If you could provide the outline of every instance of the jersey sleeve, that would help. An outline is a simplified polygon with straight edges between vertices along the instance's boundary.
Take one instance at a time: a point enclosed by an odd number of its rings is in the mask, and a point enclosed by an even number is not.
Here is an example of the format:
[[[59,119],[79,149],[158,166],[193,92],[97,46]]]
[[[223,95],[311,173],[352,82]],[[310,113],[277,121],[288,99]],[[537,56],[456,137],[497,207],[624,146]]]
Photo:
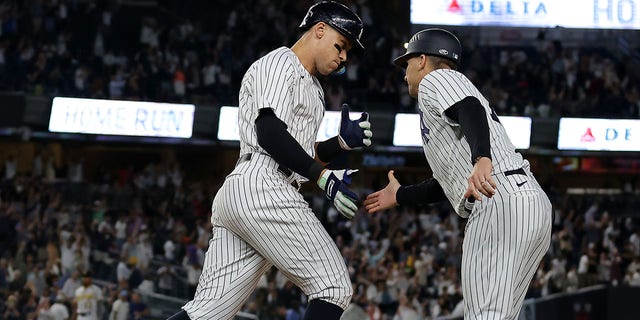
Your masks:
[[[442,117],[445,121],[451,125],[457,126],[458,123],[446,116],[444,112],[456,103],[469,96],[477,96],[477,91],[468,78],[461,73],[453,70],[443,69],[439,69],[431,72],[420,81],[419,93],[419,97],[427,108],[430,113]]]
[[[275,54],[265,58],[261,63],[256,66],[254,88],[253,92],[256,106],[258,109],[267,108],[273,109],[277,117],[281,119],[286,118],[291,110],[293,88],[292,78],[294,73],[294,67],[286,54],[283,53],[279,54]]]

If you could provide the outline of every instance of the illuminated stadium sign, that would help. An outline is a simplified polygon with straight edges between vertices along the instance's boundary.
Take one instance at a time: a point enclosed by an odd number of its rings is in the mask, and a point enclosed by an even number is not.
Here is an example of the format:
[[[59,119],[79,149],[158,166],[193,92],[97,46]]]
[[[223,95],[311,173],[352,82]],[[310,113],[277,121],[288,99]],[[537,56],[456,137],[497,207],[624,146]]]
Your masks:
[[[217,138],[220,140],[237,141],[239,140],[238,121],[237,117],[238,111],[238,107],[233,107],[225,106],[220,108],[220,109]]]
[[[640,151],[640,120],[591,119],[585,118],[561,118],[559,123],[558,140],[558,150],[582,150],[605,151]]]
[[[219,140],[235,141],[239,141],[238,122],[237,118],[238,108],[236,107],[222,107],[220,111],[219,123],[217,136]],[[337,111],[326,111],[317,135],[316,141],[324,141],[337,135],[339,131],[341,117],[341,113]],[[361,116],[361,112],[350,112],[351,119],[355,119]]]
[[[158,137],[178,138],[191,138],[195,106],[191,104],[176,104],[130,101],[73,98],[57,97],[53,99],[48,131],[62,133],[74,133],[112,135]]]
[[[397,114],[395,118],[393,141],[394,146],[409,146],[413,147],[422,146],[422,138],[420,132],[420,119],[418,114]],[[531,124],[531,118],[527,117],[500,116],[499,119],[511,141],[517,149],[528,149],[530,146]]]
[[[528,27],[553,27],[609,29],[640,29],[640,0],[411,0],[411,23],[416,24],[439,25],[505,26]]]

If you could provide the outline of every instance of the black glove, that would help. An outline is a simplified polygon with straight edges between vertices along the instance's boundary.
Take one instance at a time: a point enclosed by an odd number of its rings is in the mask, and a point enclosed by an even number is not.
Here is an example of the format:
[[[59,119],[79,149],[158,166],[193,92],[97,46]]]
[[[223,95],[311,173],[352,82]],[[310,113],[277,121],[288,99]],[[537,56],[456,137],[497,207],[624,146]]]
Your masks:
[[[358,120],[351,120],[349,116],[349,108],[348,104],[342,104],[341,123],[338,137],[341,148],[345,150],[350,150],[359,147],[370,146],[371,144],[372,131],[370,129],[371,125],[369,121],[369,115],[367,112],[363,112]]]

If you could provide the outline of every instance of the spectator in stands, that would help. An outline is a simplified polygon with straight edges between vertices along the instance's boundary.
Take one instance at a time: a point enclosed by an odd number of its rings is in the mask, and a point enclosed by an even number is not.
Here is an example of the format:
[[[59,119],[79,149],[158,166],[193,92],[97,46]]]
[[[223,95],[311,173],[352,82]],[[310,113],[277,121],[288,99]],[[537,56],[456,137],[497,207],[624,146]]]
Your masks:
[[[61,290],[59,293],[59,297],[60,301],[67,303],[71,303],[71,302],[75,296],[76,289],[82,285],[82,283],[79,277],[79,272],[76,270],[74,270],[69,277],[65,280]]]
[[[36,311],[37,313],[37,319],[56,320],[66,320],[70,318],[69,312],[67,307],[63,304],[55,301],[50,301],[49,297],[41,297]]]
[[[175,289],[174,282],[174,278],[176,275],[174,268],[168,260],[163,266],[159,268],[157,272],[158,278],[158,284],[157,282],[158,291],[163,294],[171,295],[171,292]]]
[[[116,279],[118,283],[124,281],[128,282],[131,275],[131,263],[133,259],[129,259],[124,253],[121,257],[116,269]]]
[[[288,307],[286,310],[285,316],[285,320],[301,320],[303,319],[305,310],[300,305],[300,301],[294,299],[288,303]]]
[[[173,235],[171,235],[171,236],[167,238],[163,245],[164,255],[164,259],[169,262],[174,262],[176,255],[177,246]]]
[[[139,293],[135,292],[131,292],[131,301],[129,307],[130,312],[129,313],[129,319],[137,320],[142,319],[150,315],[150,311],[146,303],[143,302]]]
[[[153,274],[149,272],[144,272],[143,275],[143,280],[137,288],[131,288],[133,289],[137,289],[138,291],[139,292],[143,294],[154,293],[155,291],[154,289],[155,285],[153,281]]]
[[[117,220],[114,225],[115,235],[116,248],[117,248],[119,252],[123,247],[124,244],[127,240],[127,232],[128,218],[126,214],[123,213],[119,215]]]
[[[193,296],[195,293],[202,270],[200,263],[197,261],[193,261],[184,265],[187,272],[187,283],[189,287],[189,292],[190,292],[189,296]]]
[[[77,257],[74,252],[73,244],[75,243],[75,236],[71,233],[71,229],[69,225],[64,225],[60,233],[60,247],[62,268],[62,272],[67,275],[72,273],[76,269],[77,263]]]
[[[103,293],[99,287],[92,283],[91,273],[85,272],[82,276],[82,286],[76,289],[76,290],[73,302],[74,314],[77,320],[87,320],[98,319],[99,315],[98,304],[104,300]]]
[[[135,262],[130,264],[131,269],[131,273],[128,280],[128,287],[131,288],[137,288],[143,281],[143,274],[142,272]]]
[[[130,308],[128,298],[128,290],[121,290],[118,296],[118,299],[114,301],[111,307],[111,311],[109,316],[109,320],[127,320],[130,314],[129,309]]]
[[[6,305],[6,309],[4,311],[3,315],[3,319],[8,320],[18,320],[23,319],[22,313],[19,309],[17,303],[18,305],[18,300],[16,294],[12,294],[7,297]]]

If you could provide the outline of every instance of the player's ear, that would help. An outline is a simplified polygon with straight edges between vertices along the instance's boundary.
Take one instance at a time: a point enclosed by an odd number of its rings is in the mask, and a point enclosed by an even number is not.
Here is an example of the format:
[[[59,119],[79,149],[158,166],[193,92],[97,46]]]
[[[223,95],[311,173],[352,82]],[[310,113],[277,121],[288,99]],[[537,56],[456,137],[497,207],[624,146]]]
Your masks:
[[[324,35],[326,33],[327,29],[328,26],[323,22],[318,22],[313,26],[314,34],[317,39],[321,39]]]
[[[420,54],[418,62],[418,69],[421,70],[425,68],[428,62],[428,56],[424,54]]]

